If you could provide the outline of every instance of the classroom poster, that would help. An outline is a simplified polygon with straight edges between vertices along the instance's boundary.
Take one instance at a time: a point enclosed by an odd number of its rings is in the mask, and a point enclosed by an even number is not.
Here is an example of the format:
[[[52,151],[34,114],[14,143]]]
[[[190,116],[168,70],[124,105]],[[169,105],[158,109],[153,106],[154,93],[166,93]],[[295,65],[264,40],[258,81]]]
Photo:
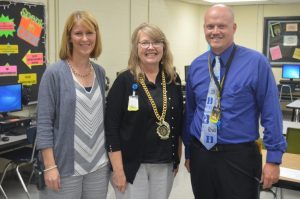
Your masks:
[[[37,100],[38,88],[42,75],[46,68],[46,42],[45,5],[41,3],[33,3],[18,1],[9,1],[0,1],[0,84],[4,84],[23,83],[23,90],[30,98],[31,102]]]

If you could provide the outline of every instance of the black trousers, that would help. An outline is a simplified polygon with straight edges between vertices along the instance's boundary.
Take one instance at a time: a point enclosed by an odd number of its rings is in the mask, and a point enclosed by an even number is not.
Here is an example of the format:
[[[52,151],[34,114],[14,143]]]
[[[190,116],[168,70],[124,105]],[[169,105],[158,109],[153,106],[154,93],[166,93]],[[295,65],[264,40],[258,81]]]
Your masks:
[[[222,145],[218,145],[210,150],[208,151],[197,139],[192,139],[191,147],[190,166],[190,170],[192,187],[195,199],[259,199],[259,182],[261,177],[262,165],[262,158],[259,149],[255,142],[238,144]]]

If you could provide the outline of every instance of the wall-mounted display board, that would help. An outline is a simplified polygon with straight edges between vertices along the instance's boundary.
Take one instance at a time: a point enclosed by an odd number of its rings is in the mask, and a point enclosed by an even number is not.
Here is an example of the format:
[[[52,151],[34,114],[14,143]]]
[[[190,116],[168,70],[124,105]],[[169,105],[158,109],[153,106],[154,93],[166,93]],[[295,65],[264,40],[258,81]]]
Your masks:
[[[283,64],[300,64],[300,16],[296,16],[294,17],[265,17],[264,22],[264,29],[263,48],[263,52],[269,59],[272,66],[280,66]]]
[[[38,88],[41,77],[46,68],[46,41],[45,26],[46,28],[45,19],[45,5],[41,3],[31,3],[19,1],[9,1],[0,1],[0,84],[22,83],[25,93],[31,102],[36,101],[37,100]]]

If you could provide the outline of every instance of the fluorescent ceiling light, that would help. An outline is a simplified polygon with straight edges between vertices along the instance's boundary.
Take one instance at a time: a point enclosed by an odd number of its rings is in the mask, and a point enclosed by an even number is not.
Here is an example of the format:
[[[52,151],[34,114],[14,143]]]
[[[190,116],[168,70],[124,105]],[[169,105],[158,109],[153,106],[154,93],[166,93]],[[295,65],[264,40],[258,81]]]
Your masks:
[[[202,0],[204,1],[212,3],[231,3],[235,2],[233,3],[246,2],[263,2],[268,0]]]

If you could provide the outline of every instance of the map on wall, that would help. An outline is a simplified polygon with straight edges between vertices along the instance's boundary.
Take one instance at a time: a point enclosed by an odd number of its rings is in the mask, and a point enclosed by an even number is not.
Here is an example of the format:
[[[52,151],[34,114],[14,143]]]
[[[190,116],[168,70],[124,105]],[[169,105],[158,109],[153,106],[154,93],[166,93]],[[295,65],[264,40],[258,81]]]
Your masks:
[[[37,100],[38,88],[41,77],[46,68],[46,41],[45,26],[46,28],[45,19],[45,5],[40,3],[31,3],[16,1],[0,1],[0,84],[9,84],[22,83],[23,87],[23,90],[32,102]]]

